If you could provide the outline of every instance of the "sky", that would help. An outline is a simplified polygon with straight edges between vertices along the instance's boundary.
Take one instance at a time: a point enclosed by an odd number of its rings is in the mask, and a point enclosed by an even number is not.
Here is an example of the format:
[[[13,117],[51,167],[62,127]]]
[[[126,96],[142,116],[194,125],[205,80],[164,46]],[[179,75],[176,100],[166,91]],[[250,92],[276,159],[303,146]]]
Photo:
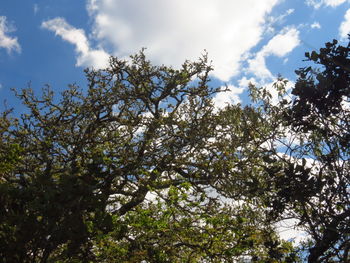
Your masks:
[[[244,103],[247,99],[247,85],[251,82],[259,86],[271,86],[279,75],[289,80],[291,87],[296,79],[294,70],[306,65],[304,53],[321,48],[325,42],[337,39],[346,45],[347,35],[350,31],[350,1],[346,0],[162,0],[82,0],[78,1],[66,0],[1,0],[0,5],[0,110],[13,107],[19,114],[23,109],[11,88],[21,89],[30,86],[39,96],[44,85],[49,85],[57,93],[62,92],[70,84],[78,84],[85,90],[86,82],[83,70],[88,67],[97,69],[105,68],[111,55],[126,59],[146,47],[146,55],[154,64],[178,67],[187,59],[196,60],[206,51],[214,67],[212,75],[212,85],[219,86],[228,85],[230,92],[219,94],[214,100],[218,108],[230,103]]]

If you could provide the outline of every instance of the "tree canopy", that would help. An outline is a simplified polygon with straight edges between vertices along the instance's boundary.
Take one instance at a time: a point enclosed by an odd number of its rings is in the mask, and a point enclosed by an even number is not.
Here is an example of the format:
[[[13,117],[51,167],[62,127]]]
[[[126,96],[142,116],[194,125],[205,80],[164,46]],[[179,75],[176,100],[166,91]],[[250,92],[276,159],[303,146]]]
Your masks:
[[[153,66],[142,51],[127,61],[112,57],[108,68],[103,70],[85,70],[88,83],[87,90],[71,84],[58,98],[48,86],[39,98],[30,88],[15,93],[27,108],[27,112],[16,118],[10,109],[2,113],[0,124],[0,255],[4,262],[142,262],[300,262],[304,259],[310,262],[333,262],[349,260],[349,163],[348,52],[350,47],[344,47],[333,41],[324,48],[306,55],[308,59],[324,66],[320,68],[305,67],[296,71],[299,77],[290,95],[283,79],[277,80],[274,87],[279,93],[278,104],[272,102],[271,95],[267,88],[250,87],[251,105],[228,105],[222,109],[214,108],[213,97],[226,89],[211,87],[209,75],[212,69],[206,55],[194,62],[186,61],[180,69],[164,66]],[[291,218],[306,234],[305,242],[299,245],[279,238],[277,223]]]

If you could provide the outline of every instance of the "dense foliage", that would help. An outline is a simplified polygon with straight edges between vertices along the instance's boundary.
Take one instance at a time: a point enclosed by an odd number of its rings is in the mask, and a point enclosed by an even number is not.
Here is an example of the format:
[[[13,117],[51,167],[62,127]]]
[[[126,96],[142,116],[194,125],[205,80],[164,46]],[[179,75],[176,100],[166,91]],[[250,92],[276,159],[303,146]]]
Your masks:
[[[305,231],[306,235],[305,242],[301,248],[307,262],[346,262],[350,260],[349,252],[350,248],[350,200],[349,147],[350,143],[349,72],[350,59],[349,54],[350,46],[339,46],[337,41],[333,40],[318,52],[306,53],[307,60],[316,63],[317,67],[307,66],[296,71],[298,78],[291,92],[292,98],[282,89],[287,85],[280,81],[275,83],[275,88],[280,91],[280,98],[277,104],[272,103],[269,93],[264,89],[254,91],[257,101],[263,105],[265,115],[275,123],[276,129],[281,132],[273,137],[271,144],[266,150],[265,177],[269,183],[269,187],[265,189],[263,198],[271,209],[271,217],[285,219],[297,219],[297,226]]]
[[[73,84],[57,98],[49,88],[44,89],[42,96],[38,97],[29,88],[16,93],[29,110],[16,119],[10,110],[3,113],[0,122],[0,256],[4,262],[142,262],[286,262],[300,262],[303,257],[310,262],[333,262],[349,260],[350,241],[349,182],[349,108],[348,104],[349,47],[341,47],[335,40],[317,53],[306,54],[309,59],[323,66],[319,68],[306,67],[297,71],[299,77],[292,91],[293,97],[289,99],[285,80],[279,79],[274,86],[280,95],[276,104],[267,88],[250,87],[251,106],[229,105],[221,110],[214,107],[213,98],[217,93],[226,91],[210,86],[209,74],[212,69],[205,56],[194,62],[185,62],[180,70],[164,66],[153,66],[141,52],[127,61],[111,58],[109,68],[102,70],[86,70],[88,89],[83,90]],[[293,243],[281,240],[278,233],[277,223],[293,218],[296,226],[305,231],[305,242],[295,247]]]
[[[292,93],[297,96],[286,115],[287,120],[291,125],[294,132],[300,140],[298,147],[293,147],[300,157],[312,159],[311,169],[299,168],[304,177],[304,182],[299,189],[303,189],[309,193],[304,195],[304,199],[296,199],[298,208],[294,211],[300,220],[300,224],[305,226],[312,241],[312,248],[310,249],[309,262],[335,262],[339,261],[346,262],[350,260],[350,193],[349,189],[350,183],[349,163],[350,157],[350,109],[349,105],[350,95],[350,45],[344,46],[339,45],[335,39],[331,42],[326,43],[325,47],[306,55],[308,59],[320,66],[314,70],[310,66],[297,71],[299,78]]]

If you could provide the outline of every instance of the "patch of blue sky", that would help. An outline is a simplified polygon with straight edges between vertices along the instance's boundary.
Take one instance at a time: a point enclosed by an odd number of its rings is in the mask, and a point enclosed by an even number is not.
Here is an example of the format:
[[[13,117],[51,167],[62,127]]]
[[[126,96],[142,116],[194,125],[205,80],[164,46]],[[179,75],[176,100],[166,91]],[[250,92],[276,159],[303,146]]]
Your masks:
[[[229,85],[233,91],[227,94],[227,99],[232,102],[245,102],[247,98],[246,79],[255,79],[258,85],[267,85],[279,74],[293,82],[296,77],[294,70],[307,64],[303,61],[305,52],[322,47],[325,42],[340,38],[339,28],[350,5],[349,1],[265,0],[250,6],[255,1],[223,1],[219,4],[208,1],[193,0],[190,4],[184,1],[171,1],[149,0],[152,10],[143,2],[135,0],[127,3],[122,1],[92,0],[87,1],[53,0],[5,0],[0,3],[0,16],[6,17],[7,23],[15,29],[7,34],[18,39],[21,50],[9,52],[4,48],[0,48],[0,110],[4,108],[2,101],[7,98],[9,104],[18,107],[18,102],[10,90],[11,86],[18,89],[25,88],[30,81],[32,88],[39,93],[44,84],[50,84],[55,92],[61,92],[71,83],[76,83],[82,87],[86,85],[83,68],[99,61],[99,56],[107,52],[112,55],[130,55],[139,51],[140,47],[147,47],[147,51],[154,62],[160,64],[165,61],[176,66],[184,59],[194,59],[200,56],[204,49],[208,50],[210,58],[217,62],[215,66],[221,68],[213,77],[212,86]],[[278,55],[278,51],[271,47],[263,57],[268,77],[261,80],[254,71],[249,71],[249,60],[254,59],[275,36],[285,33],[290,29],[296,29],[299,42],[288,51]],[[84,41],[73,40],[59,30],[58,18],[62,19],[71,33],[80,30]],[[51,20],[51,27],[42,25]],[[196,26],[196,21],[204,26]],[[198,12],[205,17],[197,16]],[[280,48],[284,48],[282,40]],[[81,46],[85,40],[86,45]],[[253,16],[259,16],[257,20]]]
[[[0,110],[2,107],[2,100],[6,99],[11,102],[14,96],[9,88],[18,88],[16,89],[26,88],[29,82],[33,89],[39,92],[45,84],[50,84],[55,91],[60,92],[67,88],[67,84],[74,83],[85,84],[83,72],[81,68],[75,66],[75,57],[74,48],[68,43],[62,41],[56,36],[47,32],[41,28],[42,21],[50,17],[62,16],[66,16],[79,26],[89,26],[82,21],[89,21],[86,12],[79,12],[79,10],[84,11],[83,6],[75,4],[79,1],[30,1],[8,0],[0,2],[0,16],[6,16],[8,22],[16,29],[8,35],[16,36],[21,47],[21,53],[12,52],[9,55],[4,49],[0,49],[0,78],[3,88],[0,92]]]
[[[276,35],[287,28],[293,27],[299,31],[299,44],[284,56],[269,55],[265,57],[266,68],[269,70],[274,78],[279,75],[291,81],[295,81],[297,77],[295,70],[299,68],[314,64],[305,61],[305,52],[309,52],[323,47],[325,43],[334,39],[340,39],[339,27],[344,20],[345,13],[350,6],[346,3],[337,7],[322,6],[317,9],[311,6],[306,5],[304,1],[299,0],[295,1],[285,1],[275,8],[272,13],[272,17],[277,17],[287,13],[287,10],[293,10],[281,20],[277,21],[271,25],[272,30],[251,50],[252,54],[257,53]],[[242,101],[247,101],[247,91],[242,96]],[[245,77],[256,77],[252,72]],[[266,81],[262,81],[260,85],[264,86]]]

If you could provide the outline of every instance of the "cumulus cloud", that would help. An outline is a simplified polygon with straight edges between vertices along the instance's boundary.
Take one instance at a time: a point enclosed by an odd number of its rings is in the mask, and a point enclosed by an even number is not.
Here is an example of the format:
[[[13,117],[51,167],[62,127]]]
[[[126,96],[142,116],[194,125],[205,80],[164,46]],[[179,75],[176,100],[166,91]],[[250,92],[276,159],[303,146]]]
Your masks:
[[[60,17],[45,21],[40,25],[44,28],[54,32],[64,40],[74,45],[77,55],[77,61],[76,65],[79,66],[93,67],[98,69],[105,68],[108,64],[109,55],[105,51],[101,49],[92,49],[86,36],[84,30],[75,28],[66,22],[64,18]]]
[[[13,51],[15,51],[19,53],[21,52],[21,48],[18,42],[18,41],[17,37],[12,37],[8,36],[8,33],[10,33],[14,31],[14,28],[8,25],[7,20],[6,22],[7,18],[4,16],[0,16],[0,48],[5,48],[9,53]]]
[[[315,8],[315,9],[319,9],[321,6],[325,6],[336,7],[347,1],[345,0],[306,0],[306,4]]]
[[[241,1],[223,0],[219,1],[205,0],[194,0],[190,1],[184,0],[171,1],[157,0],[142,1],[132,0],[127,1],[117,0],[89,0],[87,6],[91,18],[93,22],[93,30],[92,35],[104,46],[109,47],[114,55],[121,57],[126,57],[138,51],[143,47],[147,47],[147,54],[152,61],[156,63],[178,66],[186,59],[194,60],[205,50],[209,53],[209,57],[213,60],[214,70],[214,75],[223,81],[227,81],[233,76],[239,73],[240,64],[243,54],[248,51],[260,41],[263,34],[267,16],[280,0],[266,0],[262,1],[250,0]]]
[[[348,35],[350,32],[350,9],[348,9],[344,17],[344,20],[341,24],[339,28],[339,32],[340,36],[343,40],[347,39]]]
[[[262,79],[269,79],[274,78],[272,74],[269,70],[266,65],[266,57],[273,55],[275,56],[282,57],[286,55],[292,51],[296,47],[300,44],[299,32],[296,28],[292,27],[284,29],[280,34],[278,34],[275,36],[257,53],[253,59],[248,60],[248,71],[252,73],[256,76]]]

